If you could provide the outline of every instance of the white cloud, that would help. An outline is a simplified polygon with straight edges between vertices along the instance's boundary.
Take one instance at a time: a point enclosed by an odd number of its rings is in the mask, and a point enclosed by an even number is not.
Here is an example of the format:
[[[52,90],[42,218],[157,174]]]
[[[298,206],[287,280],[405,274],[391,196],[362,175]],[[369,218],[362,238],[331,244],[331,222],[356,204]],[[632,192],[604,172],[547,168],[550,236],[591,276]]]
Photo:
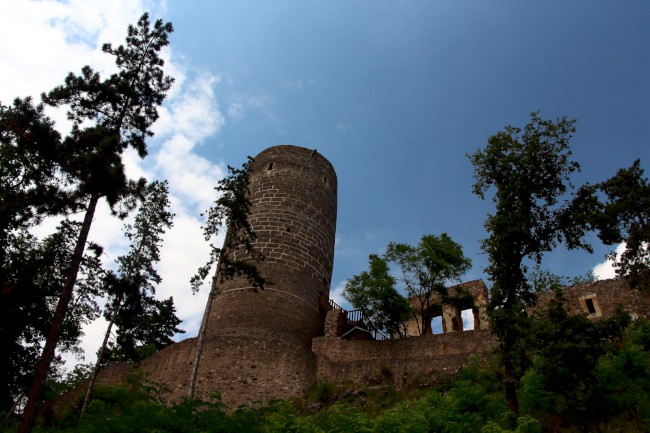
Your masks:
[[[218,76],[207,73],[199,73],[190,80],[186,79],[183,72],[183,79],[175,81],[176,92],[170,95],[164,107],[159,111],[160,117],[154,128],[154,133],[161,136],[170,135],[182,135],[186,137],[194,144],[198,144],[207,137],[218,132],[225,122],[215,99],[214,88],[221,80]]]
[[[6,42],[0,45],[1,73],[3,85],[0,91],[0,100],[8,101],[17,96],[37,95],[61,83],[70,70],[78,71],[83,65],[90,64],[102,73],[113,69],[112,60],[101,53],[100,46],[103,42],[108,41],[118,44],[124,40],[126,27],[130,23],[134,23],[146,9],[157,15],[164,9],[159,3],[125,0],[114,0],[110,2],[99,0],[70,0],[66,1],[46,0],[14,0],[3,4],[0,20],[0,39]]]
[[[83,350],[84,354],[83,358],[77,358],[74,354],[66,353],[62,355],[67,368],[71,368],[76,364],[80,362],[87,363],[96,361],[96,354],[104,338],[108,323],[102,316],[83,327],[83,335],[81,339],[81,349]],[[114,328],[112,330],[114,333]]]
[[[614,266],[615,262],[610,259],[606,259],[605,261],[596,265],[592,270],[593,273],[597,280],[601,280],[614,278],[616,275]],[[615,251],[616,257],[620,257],[621,254],[625,251],[626,247],[626,243],[622,243],[617,246]]]
[[[198,294],[192,296],[189,282],[199,266],[203,265],[209,256],[209,246],[204,240],[199,221],[192,215],[182,213],[176,215],[174,222],[174,229],[167,233],[164,238],[164,248],[158,268],[163,281],[157,292],[160,297],[165,298],[173,296],[179,317],[184,321],[183,326],[189,336],[196,335],[207,297],[209,279]],[[218,239],[223,240],[223,232]]]
[[[173,296],[187,336],[196,334],[207,296],[205,287],[197,296],[191,295],[189,278],[208,257],[209,249],[202,236],[200,215],[215,199],[213,188],[224,173],[223,166],[213,163],[197,153],[195,148],[220,131],[226,122],[214,95],[221,78],[213,73],[193,70],[187,60],[173,52],[173,34],[170,48],[163,52],[166,72],[177,78],[153,129],[156,136],[149,144],[149,157],[143,161],[133,152],[126,152],[124,161],[129,176],[169,180],[172,210],[176,215],[173,228],[166,234],[158,268],[164,281],[157,291],[160,297]],[[0,44],[0,78],[0,101],[7,105],[15,96],[37,95],[60,84],[69,71],[77,73],[86,63],[104,75],[113,69],[112,58],[100,52],[102,42],[123,43],[128,23],[135,23],[143,11],[149,10],[153,19],[165,12],[164,1],[113,0],[109,2],[101,0],[36,1],[28,0],[13,0],[4,4],[0,16],[0,37],[6,43]],[[89,237],[105,247],[105,261],[110,264],[129,247],[121,233],[123,222],[111,217],[107,207],[100,206]],[[86,361],[92,361],[106,325],[102,318],[85,327],[82,346],[86,351]],[[241,108],[257,107],[265,101],[244,97]],[[53,118],[57,121],[64,119],[63,113],[54,113]],[[69,125],[64,122],[63,133]]]
[[[247,112],[252,109],[260,109],[270,118],[276,120],[268,109],[269,104],[274,102],[273,98],[265,94],[261,93],[248,92],[246,93],[239,93],[233,96],[229,104],[227,112],[229,117],[235,120],[239,120],[244,117]]]

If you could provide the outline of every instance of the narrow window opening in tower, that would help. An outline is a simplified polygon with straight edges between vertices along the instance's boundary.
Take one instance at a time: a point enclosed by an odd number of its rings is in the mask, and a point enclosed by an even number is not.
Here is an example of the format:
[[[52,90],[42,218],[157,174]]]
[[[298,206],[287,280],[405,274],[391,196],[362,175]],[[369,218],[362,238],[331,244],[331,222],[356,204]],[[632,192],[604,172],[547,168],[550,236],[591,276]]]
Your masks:
[[[292,228],[290,227],[286,227],[286,231],[288,232],[292,232]]]
[[[267,170],[270,171],[272,170],[273,166],[273,162],[270,162],[268,165]]]
[[[326,186],[328,184],[328,180],[327,177],[325,177],[323,178],[323,182]]]
[[[596,309],[594,305],[594,303],[592,299],[586,299],[585,301],[587,308],[589,314],[593,314],[596,313]]]

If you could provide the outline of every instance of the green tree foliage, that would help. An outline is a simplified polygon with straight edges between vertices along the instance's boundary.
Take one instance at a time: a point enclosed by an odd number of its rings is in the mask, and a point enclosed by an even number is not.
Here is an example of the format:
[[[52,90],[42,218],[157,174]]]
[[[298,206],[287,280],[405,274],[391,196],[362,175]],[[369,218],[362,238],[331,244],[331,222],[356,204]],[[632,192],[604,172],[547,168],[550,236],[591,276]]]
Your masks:
[[[27,232],[29,228],[39,223],[43,216],[58,211],[56,196],[60,192],[56,161],[60,144],[60,135],[54,130],[52,121],[44,115],[42,106],[34,106],[30,98],[15,100],[11,106],[0,105],[0,342],[3,349],[0,358],[0,408],[4,409],[12,404],[12,394],[17,395],[33,372],[34,352],[40,348],[43,326],[52,317],[43,295],[52,287],[42,288],[35,282],[36,271],[44,267],[41,248],[36,239]]]
[[[650,184],[644,176],[644,171],[640,165],[640,160],[636,160],[631,167],[618,170],[616,175],[596,186],[605,194],[607,199],[597,217],[595,226],[598,230],[600,239],[608,245],[626,242],[626,249],[618,259],[613,252],[610,258],[616,261],[616,271],[619,276],[628,278],[631,286],[650,291]]]
[[[160,258],[160,248],[164,232],[172,227],[173,214],[168,211],[169,206],[167,182],[156,181],[149,185],[132,225],[125,225],[125,233],[131,244],[127,254],[118,258],[118,275],[111,292],[113,299],[105,315],[114,319],[118,327],[116,353],[121,353],[120,360],[136,361],[143,358],[138,353],[145,347],[157,351],[172,343],[171,336],[182,331],[176,327],[181,321],[176,316],[172,298],[160,301],[153,297],[157,285],[161,283],[161,278],[155,267]]]
[[[194,292],[198,291],[201,285],[212,269],[213,265],[217,263],[217,275],[224,280],[243,275],[250,281],[253,286],[262,288],[265,282],[257,270],[256,266],[248,260],[252,258],[254,262],[263,260],[263,256],[258,252],[254,250],[252,243],[256,236],[250,225],[248,218],[250,213],[249,186],[249,172],[251,165],[250,161],[242,165],[241,170],[228,166],[229,175],[220,180],[215,188],[219,196],[205,214],[206,220],[202,227],[205,240],[210,242],[210,256],[205,265],[201,266],[191,280],[191,285]],[[224,242],[221,248],[214,243],[218,234],[223,227],[227,228]]]
[[[63,142],[61,155],[65,156],[58,162],[63,172],[74,184],[71,194],[79,208],[85,211],[84,220],[67,271],[66,277],[39,365],[32,383],[20,432],[30,432],[47,374],[72,296],[85,246],[97,203],[101,198],[105,198],[115,213],[115,206],[134,196],[134,192],[142,188],[144,181],[132,182],[126,178],[121,154],[129,147],[135,149],[142,158],[147,154],[145,138],[152,135],[150,128],[158,116],[157,109],[174,80],[163,73],[163,61],[159,56],[160,50],[168,44],[168,35],[173,29],[170,23],[164,24],[160,19],[150,26],[149,16],[145,13],[135,26],[129,26],[126,44],[115,48],[110,44],[105,44],[102,49],[105,53],[114,56],[117,72],[104,80],[88,66],[82,68],[81,75],[69,74],[62,85],[41,96],[44,103],[53,106],[68,106],[67,116],[73,123],[72,130]]]
[[[545,308],[535,315],[528,338],[527,346],[533,359],[532,365],[522,378],[522,409],[549,424],[549,428],[556,428],[556,423],[568,424],[584,424],[592,416],[591,409],[597,388],[596,367],[601,356],[615,348],[614,344],[619,343],[625,329],[630,323],[629,315],[622,311],[609,318],[594,322],[579,314],[570,314],[567,310],[566,300],[561,289],[556,289],[554,297]]]
[[[3,291],[2,313],[0,317],[0,343],[4,349],[0,353],[0,392],[2,396],[2,410],[7,410],[15,396],[25,392],[34,374],[53,315],[65,274],[81,224],[63,220],[55,233],[41,240],[23,230],[12,232],[5,247],[5,261],[4,266],[7,290]],[[95,299],[102,294],[97,279],[101,249],[93,244],[82,260],[79,280],[70,305],[70,312],[64,321],[57,349],[62,352],[79,352],[78,344],[82,326],[99,316],[99,308]]]
[[[387,261],[377,255],[371,254],[369,258],[369,270],[350,278],[347,282],[342,295],[353,307],[361,310],[366,318],[370,321],[369,325],[375,330],[391,336],[407,337],[406,323],[412,314],[408,301],[395,289],[396,279],[390,275],[390,270]]]
[[[44,215],[57,212],[57,197],[61,194],[57,162],[60,150],[60,134],[54,130],[52,121],[44,115],[42,105],[34,106],[30,98],[15,100],[12,106],[0,105],[0,255],[4,250],[7,240],[12,231],[38,224]]]
[[[424,235],[417,246],[399,243],[389,243],[384,259],[396,264],[401,273],[400,280],[408,297],[417,301],[419,317],[418,324],[421,334],[430,332],[432,313],[428,307],[432,303],[452,304],[462,299],[455,299],[448,294],[447,287],[453,282],[458,282],[460,278],[471,266],[471,260],[464,256],[461,246],[457,243],[445,232],[439,236],[433,235]]]
[[[627,330],[625,337],[619,349],[611,351],[600,358],[596,369],[597,387],[593,392],[592,413],[598,414],[596,421],[602,422],[606,419],[609,424],[623,424],[619,431],[642,432],[650,430],[650,322],[641,320],[637,322]]]
[[[517,396],[518,381],[524,370],[524,357],[520,349],[520,341],[525,337],[528,326],[526,308],[535,303],[535,295],[527,278],[525,259],[539,264],[544,253],[551,251],[561,241],[569,248],[590,248],[582,239],[588,215],[593,207],[593,197],[582,190],[570,201],[565,201],[566,194],[573,188],[569,178],[580,168],[577,162],[571,160],[569,142],[574,129],[574,121],[563,117],[554,121],[541,119],[537,113],[531,113],[531,120],[523,129],[509,125],[489,138],[486,147],[468,156],[474,167],[473,193],[482,199],[490,192],[497,212],[488,215],[485,225],[489,237],[483,241],[482,248],[489,256],[489,264],[486,270],[492,283],[488,312],[491,318],[492,329],[499,341],[499,348],[506,374],[506,395],[513,411],[518,411]]]
[[[116,343],[112,346],[108,359],[120,361],[139,361],[173,343],[172,337],[176,334],[185,332],[177,327],[182,322],[176,315],[176,311],[172,297],[162,300],[158,300],[152,297],[144,296],[139,303],[128,308],[128,314],[124,314],[127,309],[123,308],[116,321],[117,331]]]

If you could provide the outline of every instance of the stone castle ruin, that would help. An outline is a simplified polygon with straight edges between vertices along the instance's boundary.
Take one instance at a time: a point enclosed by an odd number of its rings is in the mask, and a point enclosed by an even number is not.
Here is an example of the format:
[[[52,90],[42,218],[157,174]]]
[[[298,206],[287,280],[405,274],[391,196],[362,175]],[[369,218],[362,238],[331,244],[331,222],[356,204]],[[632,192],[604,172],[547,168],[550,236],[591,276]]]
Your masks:
[[[339,383],[350,381],[362,384],[390,383],[400,387],[424,376],[454,373],[472,355],[484,355],[497,344],[490,332],[486,313],[487,289],[482,281],[472,281],[450,288],[451,292],[462,290],[469,295],[462,305],[443,305],[431,302],[432,316],[441,316],[443,333],[420,335],[413,323],[409,328],[411,337],[399,339],[387,339],[369,333],[359,312],[346,312],[328,299],[333,266],[337,205],[337,177],[332,165],[315,150],[288,145],[267,148],[254,158],[249,175],[251,211],[249,219],[257,238],[253,246],[265,256],[264,260],[256,264],[261,275],[271,283],[263,289],[255,289],[244,276],[221,282],[217,277],[206,324],[206,335],[197,373],[196,397],[207,398],[217,389],[230,407],[253,401],[266,402],[273,399],[298,397],[319,380]],[[628,288],[622,280],[607,280],[567,289],[566,296],[575,312],[597,317],[610,314],[618,303],[624,304],[633,315],[646,316],[650,310],[650,300],[639,292]],[[189,338],[166,348],[140,363],[138,367],[169,389],[169,399],[187,398],[197,351],[197,338]],[[111,364],[100,373],[99,384],[120,382],[135,365],[129,364]],[[474,330],[463,331],[461,311],[471,309],[474,319]],[[549,300],[540,299],[542,305]]]

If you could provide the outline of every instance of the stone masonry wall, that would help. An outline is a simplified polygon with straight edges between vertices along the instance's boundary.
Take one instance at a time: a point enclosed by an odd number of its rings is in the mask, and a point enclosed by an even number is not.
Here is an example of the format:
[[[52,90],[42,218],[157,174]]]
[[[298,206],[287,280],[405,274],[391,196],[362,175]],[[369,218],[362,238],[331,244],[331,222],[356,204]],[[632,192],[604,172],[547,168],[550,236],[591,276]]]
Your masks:
[[[217,388],[230,406],[254,400],[265,402],[273,398],[287,398],[299,396],[315,382],[315,359],[310,349],[313,338],[323,334],[323,322],[327,304],[333,264],[337,205],[337,179],[332,164],[315,150],[288,145],[267,148],[254,158],[249,174],[250,225],[256,236],[252,243],[253,248],[264,255],[263,261],[255,262],[258,271],[267,281],[263,289],[252,288],[244,276],[222,281],[218,276],[215,280],[215,293],[207,323],[205,346],[199,364],[196,395],[205,398]],[[243,250],[226,252],[244,260],[250,260]]]
[[[463,320],[461,316],[461,311],[465,309],[472,309],[474,317],[474,325],[473,329],[480,330],[489,330],[489,322],[486,309],[488,301],[488,290],[485,284],[482,280],[473,280],[452,286],[448,288],[448,292],[451,298],[455,300],[455,304],[443,304],[439,295],[434,293],[426,307],[429,311],[431,319],[441,315],[442,327],[443,333],[459,331],[463,331]],[[432,330],[431,326],[423,326],[420,322],[421,318],[416,319],[411,319],[407,324],[408,335],[414,336],[421,335],[423,328],[426,334],[431,334]],[[409,299],[410,305],[417,309],[421,308],[420,301],[416,296]]]
[[[650,319],[650,296],[645,292],[631,288],[625,279],[616,279],[600,280],[585,284],[580,284],[563,289],[564,296],[567,301],[567,308],[574,314],[586,314],[590,318],[594,319],[611,316],[619,305],[623,306],[634,318],[643,318]],[[554,296],[553,291],[540,294],[535,309],[543,309]],[[589,312],[588,301],[593,308],[594,312]]]
[[[312,349],[316,356],[317,362],[316,376],[318,381],[327,381],[335,383],[349,381],[365,384],[373,384],[386,379],[387,373],[393,385],[399,388],[424,376],[434,376],[442,374],[452,374],[462,365],[466,363],[471,355],[483,356],[495,346],[496,342],[490,331],[478,330],[434,335],[425,335],[400,339],[377,341],[344,340],[340,338],[324,336],[313,340]]]
[[[483,357],[498,344],[488,329],[468,331],[449,332],[444,334],[415,336],[407,338],[381,341],[362,341],[341,339],[339,331],[342,316],[339,311],[333,310],[328,313],[325,324],[325,336],[314,339],[312,347],[317,359],[317,380],[335,383],[350,381],[366,384],[371,384],[387,380],[386,371],[393,385],[400,387],[422,376],[431,376],[453,373],[473,355]],[[615,279],[597,281],[565,288],[564,295],[567,301],[567,308],[574,314],[585,314],[596,321],[600,317],[612,316],[619,304],[634,318],[643,318],[650,319],[650,296],[646,293],[630,288],[625,280]],[[536,309],[543,309],[553,296],[553,292],[540,294]],[[593,312],[589,311],[588,303],[590,301]]]

